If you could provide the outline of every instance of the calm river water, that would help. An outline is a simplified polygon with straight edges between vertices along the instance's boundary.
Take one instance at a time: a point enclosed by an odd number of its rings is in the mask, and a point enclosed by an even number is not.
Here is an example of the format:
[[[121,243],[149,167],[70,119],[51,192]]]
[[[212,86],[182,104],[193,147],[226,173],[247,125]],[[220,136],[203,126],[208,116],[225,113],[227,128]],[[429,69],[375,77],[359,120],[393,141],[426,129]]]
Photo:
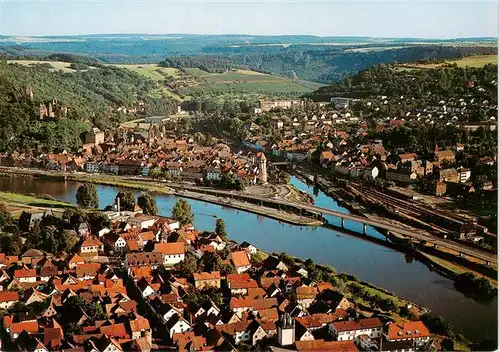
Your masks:
[[[345,272],[354,274],[363,280],[384,288],[430,309],[436,314],[441,315],[453,325],[454,330],[473,340],[497,339],[497,300],[484,305],[464,296],[454,288],[453,281],[431,271],[422,262],[407,260],[403,254],[357,237],[339,233],[322,227],[315,228],[294,226],[253,214],[213,204],[188,199],[195,214],[195,227],[201,230],[213,230],[216,217],[224,218],[230,238],[240,242],[245,240],[268,252],[285,252],[304,259],[310,258],[317,262],[332,265],[339,272]],[[64,182],[15,177],[0,177],[0,190],[21,193],[49,194],[58,199],[74,203],[78,182]],[[314,196],[313,188],[292,177],[292,185],[313,195],[317,204],[335,210],[349,212],[320,191]],[[110,186],[98,185],[100,209],[112,203],[119,189]],[[160,215],[169,216],[177,197],[165,195],[156,195]],[[368,228],[368,234],[375,236],[382,236],[376,230]],[[362,225],[346,222],[346,227],[353,229]],[[336,219],[328,219],[332,222],[341,222]]]

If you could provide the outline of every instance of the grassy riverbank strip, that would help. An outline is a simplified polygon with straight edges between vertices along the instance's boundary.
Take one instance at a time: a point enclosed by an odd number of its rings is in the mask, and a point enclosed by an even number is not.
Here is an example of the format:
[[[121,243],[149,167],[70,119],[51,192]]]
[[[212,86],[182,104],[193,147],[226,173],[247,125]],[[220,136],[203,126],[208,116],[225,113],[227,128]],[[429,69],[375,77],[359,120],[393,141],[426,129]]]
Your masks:
[[[55,213],[63,214],[64,210],[73,206],[72,204],[56,200],[49,196],[26,195],[2,191],[0,194],[0,203],[5,203],[7,210],[15,220],[20,216],[23,211],[31,212],[34,211],[50,211],[54,214]]]

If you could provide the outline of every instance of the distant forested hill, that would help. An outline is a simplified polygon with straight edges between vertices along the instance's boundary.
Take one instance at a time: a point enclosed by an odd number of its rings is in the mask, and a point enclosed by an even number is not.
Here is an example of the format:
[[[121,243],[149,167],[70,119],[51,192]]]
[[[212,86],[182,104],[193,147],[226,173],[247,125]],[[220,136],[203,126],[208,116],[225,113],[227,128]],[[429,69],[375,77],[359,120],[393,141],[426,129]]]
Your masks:
[[[105,130],[115,126],[128,117],[114,111],[119,106],[132,107],[139,100],[145,101],[146,108],[151,107],[155,114],[171,112],[174,104],[166,99],[155,98],[151,93],[158,88],[158,83],[125,69],[110,67],[96,68],[68,73],[53,70],[49,63],[37,64],[30,66],[0,62],[0,152],[7,151],[32,149],[46,152],[64,149],[74,149],[81,145],[80,134],[93,124]],[[63,105],[68,108],[67,116],[49,121],[39,121],[39,106],[53,99],[57,100],[58,108]],[[27,87],[32,87],[34,99],[30,100],[26,93]]]
[[[481,54],[496,54],[496,47],[470,47],[430,45],[424,46],[418,45],[399,48],[383,47],[346,48],[342,47],[316,46],[264,47],[226,48],[214,49],[210,52],[218,53],[222,52],[235,63],[246,65],[254,69],[290,77],[325,83],[335,82],[376,64],[385,63],[404,63],[422,60],[443,60]]]
[[[106,35],[59,37],[38,37],[30,41],[19,41],[12,37],[0,37],[0,59],[45,57],[53,53],[70,53],[84,55],[97,59],[102,63],[156,63],[163,62],[171,67],[195,67],[211,72],[221,72],[228,68],[246,67],[263,72],[304,80],[326,83],[340,80],[352,74],[378,63],[409,62],[425,59],[452,59],[469,55],[496,54],[496,39],[492,38],[459,39],[451,40],[425,40],[412,38],[398,39],[359,37],[272,36],[230,35],[187,35],[183,34],[159,35]]]
[[[454,66],[431,69],[418,69],[406,70],[397,66],[380,64],[371,67],[355,75],[346,78],[340,82],[319,88],[312,96],[319,97],[319,100],[325,100],[332,96],[342,96],[360,98],[383,95],[391,97],[410,96],[416,99],[425,99],[431,96],[438,100],[465,95],[467,91],[467,85],[469,81],[484,89],[481,98],[493,102],[497,102],[497,65],[488,64],[482,68],[466,68]]]

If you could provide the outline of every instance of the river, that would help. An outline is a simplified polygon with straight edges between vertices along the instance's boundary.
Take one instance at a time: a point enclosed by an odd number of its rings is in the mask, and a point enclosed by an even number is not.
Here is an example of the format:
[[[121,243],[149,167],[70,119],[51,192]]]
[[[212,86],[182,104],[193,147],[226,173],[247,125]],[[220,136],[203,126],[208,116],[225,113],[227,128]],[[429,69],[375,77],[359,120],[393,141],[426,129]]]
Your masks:
[[[304,259],[310,258],[316,262],[332,265],[339,272],[351,273],[363,280],[385,288],[420,305],[425,306],[451,323],[455,331],[474,341],[497,338],[497,299],[485,305],[466,297],[454,288],[453,281],[429,270],[427,266],[420,262],[406,258],[404,254],[351,235],[344,234],[321,227],[302,227],[291,225],[253,214],[213,204],[188,199],[195,215],[195,228],[202,230],[213,230],[216,217],[223,218],[230,238],[240,242],[245,240],[268,252],[285,252]],[[75,196],[79,183],[70,181],[54,181],[17,177],[0,177],[0,190],[26,194],[48,194],[59,200],[75,203]],[[292,184],[297,188],[313,195],[317,205],[340,211],[349,212],[319,190],[315,195],[313,188],[292,177]],[[100,209],[112,203],[119,189],[111,186],[98,185]],[[160,215],[169,216],[177,197],[166,195],[156,195]],[[367,234],[383,238],[375,229],[369,228]],[[346,221],[346,228],[355,229],[360,225]],[[327,219],[332,222],[341,222],[337,219]]]

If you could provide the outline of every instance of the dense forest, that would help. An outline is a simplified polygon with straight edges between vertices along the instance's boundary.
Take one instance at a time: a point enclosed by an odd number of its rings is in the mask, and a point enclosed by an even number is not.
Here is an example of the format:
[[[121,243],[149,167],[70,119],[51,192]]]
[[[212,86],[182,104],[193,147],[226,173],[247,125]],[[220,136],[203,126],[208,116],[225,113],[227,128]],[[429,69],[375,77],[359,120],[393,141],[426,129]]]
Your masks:
[[[64,149],[75,149],[81,145],[80,135],[93,124],[106,131],[133,116],[120,114],[114,110],[121,106],[132,108],[139,101],[143,101],[146,108],[145,113],[164,114],[173,111],[173,103],[165,99],[152,97],[150,93],[158,88],[158,83],[125,69],[113,67],[93,68],[83,71],[79,70],[72,72],[52,71],[50,65],[38,64],[28,67],[23,65],[0,62],[0,116],[2,123],[0,130],[0,152],[7,151],[32,149],[47,152]],[[40,103],[46,103],[56,98],[56,119],[39,121]],[[68,108],[65,116],[57,111],[63,106]],[[33,88],[33,100],[26,92],[27,87]]]
[[[168,67],[186,68],[196,67],[208,72],[223,72],[231,68],[250,68],[260,72],[274,74],[292,78],[325,83],[335,82],[376,64],[388,63],[442,60],[480,54],[496,54],[496,48],[478,47],[424,46],[415,46],[393,49],[378,49],[373,51],[339,46],[326,46],[294,45],[289,47],[275,46],[252,46],[204,48],[205,55],[174,57],[169,57],[159,64]]]
[[[285,76],[323,83],[329,83],[337,81],[379,63],[399,63],[412,62],[424,59],[434,59],[439,60],[455,58],[478,54],[496,54],[496,48],[476,47],[428,46],[414,46],[392,49],[367,51],[331,46],[302,46],[298,45],[284,48],[273,46],[255,47],[227,48],[215,50],[219,55],[223,49],[224,54],[236,63],[246,65],[254,69]]]

